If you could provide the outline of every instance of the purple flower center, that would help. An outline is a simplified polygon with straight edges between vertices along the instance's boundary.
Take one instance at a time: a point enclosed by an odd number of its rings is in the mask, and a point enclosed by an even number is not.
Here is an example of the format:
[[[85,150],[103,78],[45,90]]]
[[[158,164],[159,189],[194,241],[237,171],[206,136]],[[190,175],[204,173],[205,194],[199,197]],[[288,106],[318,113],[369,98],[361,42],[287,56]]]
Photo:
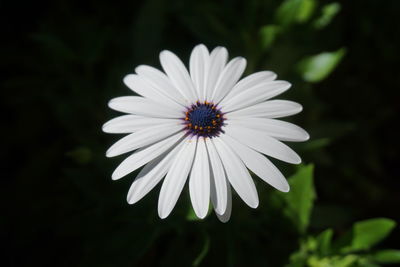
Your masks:
[[[219,109],[217,109],[215,105],[206,101],[203,103],[198,102],[190,106],[186,112],[185,123],[189,132],[194,135],[206,137],[211,137],[218,136],[222,132],[223,132],[221,128],[224,120],[223,115]]]

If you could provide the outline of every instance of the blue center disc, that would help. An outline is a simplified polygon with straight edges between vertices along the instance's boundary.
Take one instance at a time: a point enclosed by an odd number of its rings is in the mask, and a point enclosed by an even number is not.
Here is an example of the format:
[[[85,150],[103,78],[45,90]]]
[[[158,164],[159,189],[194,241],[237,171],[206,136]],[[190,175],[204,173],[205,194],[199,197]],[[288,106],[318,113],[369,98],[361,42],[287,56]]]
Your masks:
[[[217,136],[221,131],[222,133],[221,127],[223,124],[223,118],[222,114],[219,109],[216,108],[214,104],[206,102],[202,103],[198,102],[191,106],[186,113],[185,122],[190,133],[194,135],[208,137],[212,137]]]

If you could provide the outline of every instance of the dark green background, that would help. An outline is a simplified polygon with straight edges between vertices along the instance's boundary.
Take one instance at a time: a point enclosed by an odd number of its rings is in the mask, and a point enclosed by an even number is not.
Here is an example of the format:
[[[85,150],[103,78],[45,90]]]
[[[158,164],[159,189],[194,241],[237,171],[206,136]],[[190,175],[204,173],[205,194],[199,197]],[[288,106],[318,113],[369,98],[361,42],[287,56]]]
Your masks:
[[[210,248],[203,261],[204,266],[281,266],[288,262],[288,255],[298,247],[298,234],[281,211],[268,202],[272,189],[259,181],[260,207],[253,211],[235,197],[232,219],[228,224],[221,224],[213,213],[203,221],[195,222],[186,220],[189,203],[187,187],[169,219],[159,220],[156,209],[159,187],[135,206],[126,204],[126,195],[134,174],[112,183],[111,173],[123,157],[108,159],[104,156],[106,149],[119,138],[101,133],[102,124],[118,114],[107,108],[108,99],[131,93],[122,83],[122,78],[140,64],[159,66],[158,53],[164,49],[171,49],[186,62],[194,45],[204,43],[210,49],[218,45],[226,46],[232,56],[241,55],[249,59],[248,73],[268,69],[277,72],[280,79],[290,80],[294,87],[282,97],[303,103],[304,112],[290,119],[308,130],[311,136],[309,143],[293,145],[306,163],[314,163],[316,189],[318,197],[311,220],[310,233],[316,233],[331,226],[338,237],[356,221],[376,217],[388,217],[400,222],[399,166],[398,125],[400,92],[399,53],[400,42],[399,19],[400,1],[340,1],[342,9],[328,26],[320,30],[313,29],[310,23],[300,23],[288,26],[269,48],[262,47],[259,33],[262,26],[277,22],[275,12],[281,1],[182,1],[64,1],[1,1],[0,9],[1,48],[0,52],[2,129],[1,228],[1,266],[190,266],[200,252],[205,240],[209,240]],[[295,65],[305,56],[346,48],[346,56],[326,80],[313,84],[303,81]],[[398,248],[400,230],[396,230],[381,246]],[[287,176],[293,174],[294,169],[286,164],[278,164]],[[317,16],[321,5],[328,2],[321,0],[311,21]]]

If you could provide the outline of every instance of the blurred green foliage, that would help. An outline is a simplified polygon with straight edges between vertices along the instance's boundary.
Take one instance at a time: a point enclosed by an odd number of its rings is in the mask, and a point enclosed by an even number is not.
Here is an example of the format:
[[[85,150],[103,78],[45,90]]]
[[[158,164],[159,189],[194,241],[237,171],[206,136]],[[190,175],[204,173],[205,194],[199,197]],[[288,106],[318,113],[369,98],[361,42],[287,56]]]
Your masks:
[[[297,211],[298,217],[294,216],[288,213],[294,224],[305,225],[303,228],[299,228],[299,232],[303,234],[300,239],[300,243],[299,250],[293,253],[290,257],[290,261],[286,266],[335,267],[350,267],[355,266],[364,267],[381,266],[378,264],[393,263],[400,263],[400,258],[398,258],[400,250],[373,250],[373,247],[386,238],[392,231],[396,225],[396,222],[390,219],[381,218],[371,219],[354,223],[350,231],[345,233],[335,240],[333,240],[334,230],[328,229],[315,236],[305,234],[306,227],[310,218],[310,213],[315,195],[312,180],[313,173],[312,166],[304,166],[299,169],[295,175],[290,178],[290,183],[294,197],[288,197],[290,194],[283,196],[287,202],[286,210],[293,210]],[[303,195],[303,197],[296,197],[296,195]],[[305,220],[307,224],[302,223]]]
[[[294,222],[298,229],[300,233],[304,233],[309,225],[310,217],[316,195],[313,180],[313,165],[308,166],[300,167],[299,171],[289,179],[289,183],[291,188],[290,194],[284,194],[283,196],[287,203],[287,208],[286,206],[285,211]]]
[[[334,2],[327,4],[321,8],[321,16],[315,20],[314,25],[317,29],[321,29],[324,27],[329,25],[329,24],[335,16],[340,11],[341,7],[341,5],[337,2]]]
[[[277,8],[276,13],[276,20],[278,24],[284,26],[288,26],[294,23],[305,23],[312,15],[314,11],[316,4],[316,0],[286,0]]]
[[[394,143],[400,133],[394,127],[400,110],[398,105],[400,80],[398,73],[400,37],[397,33],[399,1],[356,0],[352,1],[294,0],[225,0],[221,1],[153,0],[118,3],[106,1],[74,1],[61,0],[36,2],[3,1],[0,5],[0,26],[5,37],[2,41],[0,67],[2,74],[0,98],[4,118],[5,150],[2,154],[3,174],[1,199],[3,215],[0,220],[3,257],[1,266],[316,266],[321,267],[398,265],[400,256],[398,221],[399,188],[398,145]],[[219,223],[212,211],[205,220],[197,220],[194,216],[186,189],[171,216],[164,220],[158,219],[156,209],[159,186],[137,205],[129,206],[126,202],[126,194],[135,173],[114,183],[109,176],[123,157],[107,160],[103,153],[117,138],[101,133],[101,124],[118,114],[107,109],[107,102],[114,97],[131,93],[122,83],[123,75],[132,72],[137,65],[148,64],[159,67],[158,54],[162,49],[171,49],[187,63],[191,48],[198,43],[205,43],[210,49],[218,45],[226,46],[232,56],[241,55],[248,59],[247,74],[265,69],[275,71],[280,78],[292,82],[293,88],[280,97],[302,103],[304,112],[287,120],[297,123],[309,131],[312,140],[301,144],[290,144],[302,157],[304,165],[292,166],[274,161],[290,181],[291,193],[278,193],[255,176],[261,207],[251,210],[234,195],[232,219],[226,224]]]
[[[302,77],[305,81],[312,82],[318,82],[324,80],[336,67],[345,55],[345,49],[342,48],[338,50],[333,52],[327,52],[321,53],[317,55],[307,57],[300,61],[298,65],[299,67],[299,71]]]

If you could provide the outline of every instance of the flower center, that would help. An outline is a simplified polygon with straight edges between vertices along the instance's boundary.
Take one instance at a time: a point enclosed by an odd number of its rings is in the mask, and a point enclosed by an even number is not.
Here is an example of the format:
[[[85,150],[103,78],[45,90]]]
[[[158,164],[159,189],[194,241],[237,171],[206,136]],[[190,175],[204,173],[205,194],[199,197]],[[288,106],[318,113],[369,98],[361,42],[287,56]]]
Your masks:
[[[198,102],[197,100],[196,104],[191,105],[188,109],[186,113],[185,122],[187,129],[191,134],[199,136],[210,137],[218,136],[220,132],[223,132],[221,128],[224,120],[223,115],[219,109],[217,109],[215,105],[206,101],[203,103]]]

